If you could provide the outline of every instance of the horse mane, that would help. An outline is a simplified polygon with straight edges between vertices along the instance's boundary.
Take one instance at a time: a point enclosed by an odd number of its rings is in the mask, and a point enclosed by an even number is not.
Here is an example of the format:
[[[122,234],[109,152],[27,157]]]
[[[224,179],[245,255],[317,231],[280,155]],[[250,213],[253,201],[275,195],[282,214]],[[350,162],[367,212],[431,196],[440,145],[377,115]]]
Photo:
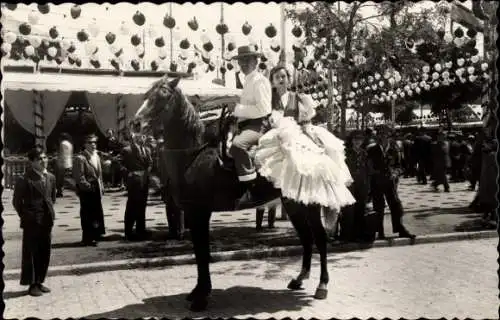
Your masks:
[[[149,100],[150,104],[154,106],[153,111],[150,118],[156,125],[160,125],[164,127],[164,140],[174,148],[188,148],[201,145],[204,133],[204,126],[196,109],[178,87],[173,88],[169,86],[168,94],[165,94],[162,88],[168,82],[166,78],[162,78],[154,83],[150,89],[145,94],[143,98]],[[166,118],[168,108],[175,108],[169,111],[169,117]],[[170,105],[166,105],[172,97],[173,95],[173,100]]]

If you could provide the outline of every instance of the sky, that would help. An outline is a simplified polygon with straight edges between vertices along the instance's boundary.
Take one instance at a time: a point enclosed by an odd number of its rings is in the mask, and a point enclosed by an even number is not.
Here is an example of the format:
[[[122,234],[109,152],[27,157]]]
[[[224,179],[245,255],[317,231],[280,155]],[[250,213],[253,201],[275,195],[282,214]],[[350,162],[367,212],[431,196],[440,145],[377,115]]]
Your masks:
[[[38,12],[35,2],[31,5],[19,4],[15,11],[2,10],[2,22],[7,30],[12,28],[16,30],[20,22],[28,21],[28,16],[34,11],[40,20],[32,27],[32,34],[40,34],[48,37],[48,31],[52,26],[56,26],[62,38],[74,40],[77,44],[76,33],[82,29],[88,29],[89,24],[96,23],[100,31],[96,38],[91,40],[100,48],[97,55],[101,61],[106,61],[111,57],[105,37],[108,32],[113,32],[118,36],[115,45],[124,49],[124,58],[125,63],[138,56],[130,42],[131,35],[136,34],[142,35],[144,27],[146,35],[145,62],[158,57],[158,50],[154,44],[154,39],[162,35],[166,41],[165,50],[169,53],[170,32],[162,23],[164,17],[172,6],[172,14],[176,20],[176,26],[173,33],[174,41],[174,60],[180,52],[178,44],[182,39],[186,38],[191,42],[201,46],[201,36],[204,28],[215,47],[211,54],[214,61],[220,54],[220,37],[215,31],[215,27],[220,21],[221,3],[206,4],[201,2],[180,4],[174,3],[155,4],[148,2],[143,2],[138,5],[126,3],[113,4],[105,3],[101,4],[87,3],[81,5],[81,16],[77,19],[73,19],[70,15],[70,8],[74,5],[69,3],[57,5],[51,5],[50,13],[43,15]],[[252,40],[258,43],[262,40],[263,47],[274,61],[279,57],[268,48],[271,42],[265,35],[264,30],[269,24],[273,24],[277,30],[277,35],[274,39],[279,43],[281,38],[280,21],[280,4],[273,2],[244,4],[240,2],[230,5],[224,4],[224,19],[230,30],[225,39],[234,39],[237,45],[247,44]],[[287,50],[291,59],[291,47],[295,40],[291,32],[293,25],[288,21],[286,25]],[[147,20],[143,27],[139,27],[132,22],[132,17],[137,10],[143,13]],[[195,32],[188,28],[187,21],[195,16],[198,20],[199,30]],[[247,21],[253,28],[248,38],[244,36],[240,27]],[[373,7],[367,7],[360,13],[364,16],[369,16],[375,13]],[[121,28],[123,21],[129,31],[127,35],[121,34]],[[429,7],[433,2],[425,1],[419,3],[419,7]],[[83,46],[76,49],[84,55],[85,50]],[[166,65],[170,63],[168,53],[167,59],[163,60]],[[192,57],[194,52],[190,51],[187,56]],[[303,7],[304,3],[297,3],[298,7]],[[464,4],[470,7],[470,0]],[[215,77],[215,73],[207,76]],[[163,61],[156,59],[160,64]]]

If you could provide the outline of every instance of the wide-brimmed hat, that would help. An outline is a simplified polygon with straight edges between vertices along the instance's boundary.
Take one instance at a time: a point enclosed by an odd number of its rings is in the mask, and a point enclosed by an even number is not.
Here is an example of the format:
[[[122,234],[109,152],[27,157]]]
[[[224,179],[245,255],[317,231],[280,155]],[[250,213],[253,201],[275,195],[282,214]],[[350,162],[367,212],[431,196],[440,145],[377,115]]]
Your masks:
[[[85,143],[92,142],[97,142],[98,138],[95,134],[89,134],[84,137],[84,141]]]
[[[242,46],[238,47],[238,54],[232,57],[232,60],[236,60],[239,59],[253,56],[258,57],[262,55],[261,53],[256,50],[255,46],[251,45],[247,45],[249,46]]]

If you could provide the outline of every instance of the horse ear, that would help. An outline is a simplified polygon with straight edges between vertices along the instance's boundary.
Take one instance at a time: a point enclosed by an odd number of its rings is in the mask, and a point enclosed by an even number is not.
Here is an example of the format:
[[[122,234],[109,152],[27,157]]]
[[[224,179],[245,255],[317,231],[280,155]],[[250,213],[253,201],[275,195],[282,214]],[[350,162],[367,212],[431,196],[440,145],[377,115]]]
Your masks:
[[[169,82],[169,86],[173,89],[176,88],[180,80],[180,78],[175,78],[175,79]]]

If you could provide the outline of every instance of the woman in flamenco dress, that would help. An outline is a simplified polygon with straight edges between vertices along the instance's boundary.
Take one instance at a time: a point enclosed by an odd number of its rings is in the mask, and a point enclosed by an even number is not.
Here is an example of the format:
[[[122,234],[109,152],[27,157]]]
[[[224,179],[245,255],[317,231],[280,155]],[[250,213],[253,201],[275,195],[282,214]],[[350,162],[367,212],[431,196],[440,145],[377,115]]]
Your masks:
[[[289,198],[307,205],[318,205],[329,208],[337,212],[343,207],[355,203],[355,199],[347,188],[352,182],[352,178],[345,161],[344,142],[324,128],[312,125],[311,120],[315,115],[315,104],[310,96],[289,91],[290,75],[285,66],[280,65],[270,70],[270,79],[272,86],[272,101],[273,111],[270,117],[271,128],[260,140],[256,152],[256,162],[260,174],[272,182],[276,188],[280,188],[284,198]]]

